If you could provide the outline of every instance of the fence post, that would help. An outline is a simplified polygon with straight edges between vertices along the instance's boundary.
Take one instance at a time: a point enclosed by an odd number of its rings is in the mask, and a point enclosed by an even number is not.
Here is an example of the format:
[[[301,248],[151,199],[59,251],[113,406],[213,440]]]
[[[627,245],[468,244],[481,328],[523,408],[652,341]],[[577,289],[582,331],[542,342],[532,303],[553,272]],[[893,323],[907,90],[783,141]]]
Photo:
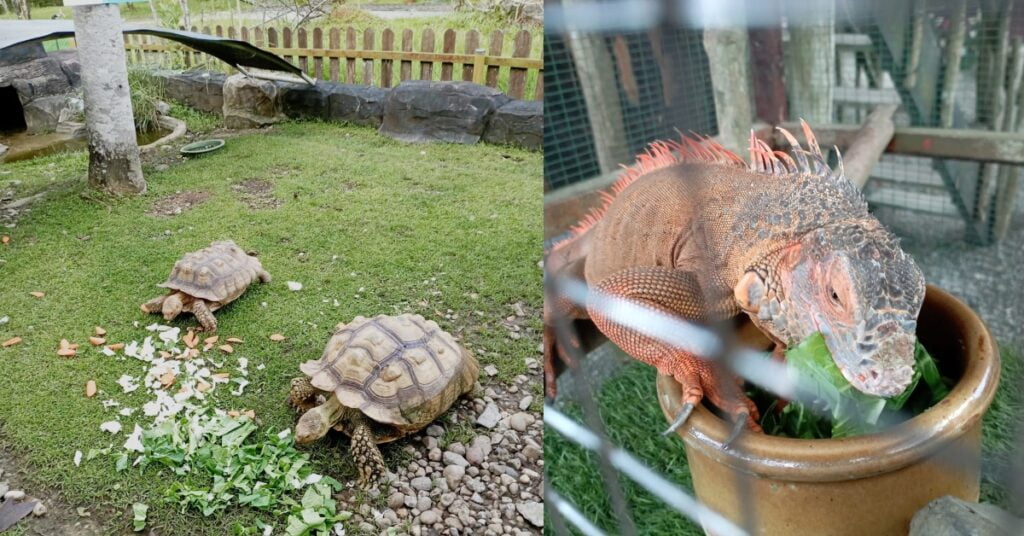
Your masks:
[[[423,33],[421,39],[421,52],[428,53],[433,53],[435,49],[434,34],[433,30],[428,28]],[[433,61],[420,61],[420,80],[432,80],[432,73]]]
[[[482,85],[486,84],[487,74],[485,49],[481,48],[477,48],[475,51],[474,63],[472,68],[473,82]]]
[[[466,54],[476,54],[476,52],[479,47],[479,33],[475,29],[467,32],[464,48]],[[474,81],[476,77],[474,69],[476,68],[476,60],[475,57],[473,63],[464,63],[463,66],[462,81]]]
[[[455,45],[456,35],[453,29],[447,29],[443,35],[443,44],[442,53],[451,55],[455,53]],[[442,61],[441,66],[441,81],[451,81],[453,73],[453,63],[449,61]]]
[[[491,35],[489,55],[493,57],[500,57],[502,54],[504,35],[501,30],[494,30]],[[497,88],[498,84],[498,79],[501,67],[497,65],[487,66],[486,85],[490,87]]]
[[[321,28],[318,27],[313,30],[313,47],[317,50],[317,54],[314,58],[314,77],[319,79],[323,77],[323,58],[321,54],[323,54],[322,50],[324,49],[323,42],[323,33]]]
[[[356,62],[355,58],[351,57],[346,57],[346,75],[348,84],[355,84]],[[351,26],[346,29],[346,47],[348,51],[352,51],[356,49],[356,36],[355,29]]]
[[[405,29],[402,33],[401,51],[406,52],[413,52],[413,31],[410,29]],[[400,66],[400,81],[406,81],[411,79],[412,67],[412,61],[410,60],[402,59]]]
[[[381,87],[386,88],[390,88],[392,84],[393,66],[393,59],[381,59]],[[389,27],[382,31],[382,51],[389,52],[393,50],[394,38],[394,33]]]

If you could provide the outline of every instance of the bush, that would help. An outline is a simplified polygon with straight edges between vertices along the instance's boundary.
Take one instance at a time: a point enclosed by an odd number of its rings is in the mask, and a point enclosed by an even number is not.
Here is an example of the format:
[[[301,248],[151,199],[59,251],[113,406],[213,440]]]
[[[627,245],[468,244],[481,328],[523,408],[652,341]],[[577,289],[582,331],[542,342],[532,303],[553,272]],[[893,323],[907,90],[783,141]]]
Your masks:
[[[136,66],[129,66],[128,77],[135,127],[140,133],[156,129],[160,114],[158,103],[164,100],[165,96],[163,82],[152,74],[148,69]]]

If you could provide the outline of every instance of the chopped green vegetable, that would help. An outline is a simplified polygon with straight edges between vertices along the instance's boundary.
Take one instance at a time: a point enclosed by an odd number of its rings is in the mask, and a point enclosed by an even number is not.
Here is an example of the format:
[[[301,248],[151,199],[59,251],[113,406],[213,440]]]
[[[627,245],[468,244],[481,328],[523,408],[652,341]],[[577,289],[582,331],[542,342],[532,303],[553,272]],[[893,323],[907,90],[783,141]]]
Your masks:
[[[148,509],[148,505],[143,503],[135,503],[132,508],[133,510],[133,530],[136,532],[142,531],[145,527]]]
[[[777,410],[777,401],[773,401],[763,413],[761,424],[767,434],[807,439],[840,438],[876,432],[923,411],[948,394],[947,380],[942,378],[933,359],[918,341],[915,351],[915,363],[912,381],[904,392],[892,398],[875,397],[858,391],[845,379],[833,360],[822,335],[816,333],[786,352],[787,364],[794,377],[801,379],[801,386],[814,401],[808,406],[796,401],[789,401],[781,411]]]

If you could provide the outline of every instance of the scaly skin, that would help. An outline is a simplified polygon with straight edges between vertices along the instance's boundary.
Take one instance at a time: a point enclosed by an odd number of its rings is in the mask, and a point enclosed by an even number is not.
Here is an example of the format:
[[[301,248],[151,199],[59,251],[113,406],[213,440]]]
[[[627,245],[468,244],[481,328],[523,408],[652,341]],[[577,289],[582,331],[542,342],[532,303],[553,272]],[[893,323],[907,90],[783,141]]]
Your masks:
[[[870,394],[893,397],[910,384],[917,315],[924,297],[924,278],[912,259],[899,248],[897,240],[869,213],[860,192],[842,176],[841,162],[837,173],[828,168],[809,128],[804,125],[809,147],[806,151],[786,132],[793,146],[792,156],[772,151],[763,143],[751,137],[751,166],[708,139],[655,143],[616,184],[604,207],[589,215],[566,240],[554,246],[548,253],[544,265],[548,275],[582,279],[591,289],[591,301],[583,308],[559,296],[546,300],[545,324],[550,327],[554,315],[591,320],[606,336],[633,357],[656,367],[660,373],[674,376],[683,385],[684,403],[698,404],[705,396],[719,408],[745,420],[756,431],[757,409],[736,387],[736,380],[712,369],[708,362],[605,318],[594,297],[609,296],[629,300],[656,312],[706,325],[745,312],[781,349],[821,330],[838,366],[857,389]],[[545,329],[546,370],[554,370],[553,360],[561,353],[550,329]],[[547,395],[554,397],[554,378],[547,378]]]

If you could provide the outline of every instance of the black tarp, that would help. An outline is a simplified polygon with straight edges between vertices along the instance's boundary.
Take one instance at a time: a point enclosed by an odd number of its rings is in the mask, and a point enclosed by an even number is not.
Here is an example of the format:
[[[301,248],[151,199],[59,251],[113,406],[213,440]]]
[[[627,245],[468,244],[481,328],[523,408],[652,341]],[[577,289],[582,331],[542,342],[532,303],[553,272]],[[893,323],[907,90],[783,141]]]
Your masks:
[[[240,66],[269,70],[283,71],[296,75],[301,75],[301,70],[279,56],[259,48],[246,42],[186,31],[132,24],[123,24],[124,33],[151,35],[178,42],[197,50],[215,57],[236,68]],[[0,20],[0,50],[24,43],[70,37],[74,37],[73,21],[68,20]]]

